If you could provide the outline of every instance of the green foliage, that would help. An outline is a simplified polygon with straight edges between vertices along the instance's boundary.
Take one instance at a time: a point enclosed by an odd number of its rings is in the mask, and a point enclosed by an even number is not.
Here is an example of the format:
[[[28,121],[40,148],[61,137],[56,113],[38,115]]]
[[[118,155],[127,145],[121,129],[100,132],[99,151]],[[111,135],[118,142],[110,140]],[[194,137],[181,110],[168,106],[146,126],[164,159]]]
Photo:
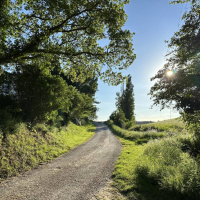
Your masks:
[[[125,128],[128,129],[134,126],[135,122],[135,120],[131,119],[133,120],[131,120],[127,122],[126,123]]]
[[[58,117],[58,110],[60,115],[63,113],[64,121],[63,119],[63,124],[67,124],[71,119],[78,118],[83,118],[95,115],[97,109],[94,103],[94,96],[97,89],[97,78],[90,79],[88,78],[85,82],[73,83],[63,74],[55,73],[55,67],[53,72],[45,63],[44,67],[33,65],[21,65],[17,67],[15,72],[5,72],[0,77],[0,101],[1,103],[0,108],[2,112],[0,114],[3,120],[0,123],[1,127],[4,133],[5,131],[6,120],[13,120],[17,121],[21,120],[29,122],[33,124],[46,122],[52,125]]]
[[[31,132],[27,127],[28,124],[22,123],[15,126],[14,134],[9,134],[5,142],[3,144],[0,137],[0,149],[1,147],[0,156],[0,180],[17,174],[23,171],[26,171],[40,163],[48,161],[62,154],[67,152],[71,149],[84,142],[91,138],[94,133],[95,129],[94,125],[89,123],[84,126],[77,126],[71,123],[66,127],[62,127],[60,130],[56,127],[52,125],[50,129],[42,124],[37,124],[33,127]]]
[[[68,84],[66,85],[72,86],[76,89],[77,93],[72,94],[72,96],[70,99],[71,106],[70,107],[69,112],[64,111],[60,110],[60,112],[65,119],[66,122],[73,119],[77,118],[83,120],[86,118],[94,119],[96,116],[96,112],[98,109],[95,104],[97,104],[100,102],[95,101],[95,94],[97,90],[98,86],[98,82],[97,84],[98,79],[95,75],[95,73],[93,77],[85,79],[85,81],[79,81],[77,80],[76,82],[72,81],[72,76],[69,76],[62,72],[62,68],[63,67],[59,66],[58,62],[55,62],[55,66],[51,74],[55,76],[55,75],[60,77]]]
[[[133,85],[131,81],[131,77],[129,74],[126,80],[126,86],[125,91],[122,84],[122,93],[120,96],[120,92],[116,93],[117,97],[116,98],[116,106],[118,110],[121,109],[125,115],[125,118],[130,121],[134,122],[135,121],[134,112],[134,98],[133,89]]]
[[[46,126],[43,124],[41,124],[37,123],[32,129],[33,132],[39,132],[43,134],[43,135],[47,134],[49,130],[48,130],[47,126]]]
[[[126,126],[125,122],[127,121],[123,112],[120,108],[118,112],[118,110],[113,112],[110,116],[110,121],[111,119],[114,123],[122,128],[125,128],[125,124]]]
[[[145,134],[149,134],[149,129],[145,131],[141,130],[143,126],[151,128],[152,124],[150,124],[140,126],[140,132],[129,131],[113,125],[111,121],[107,122],[112,131],[117,134],[123,146],[122,154],[116,164],[113,175],[114,181],[113,185],[130,200],[134,199],[149,200],[189,200],[187,199],[195,200],[199,200],[200,176],[200,166],[198,154],[194,154],[190,151],[194,149],[199,142],[193,135],[188,133],[183,129],[184,125],[183,123],[177,120],[167,120],[163,122],[153,123],[154,126],[165,128],[164,132],[158,132],[154,130],[152,133],[152,137],[148,139],[148,144],[138,142],[138,139],[144,139]],[[154,137],[159,133],[166,133],[161,137]]]
[[[199,1],[197,0],[177,0],[169,2],[172,4],[178,3],[176,4],[182,3],[191,2],[191,4],[193,4]]]
[[[0,93],[2,98],[10,98],[10,103],[8,100],[6,105],[2,105],[2,109],[5,109],[6,107],[10,107],[9,113],[14,117],[20,117],[24,120],[34,123],[47,121],[56,116],[58,109],[62,109],[68,112],[70,105],[70,97],[69,95],[73,96],[74,88],[69,86],[60,78],[55,76],[51,76],[45,69],[41,69],[37,66],[33,65],[29,65],[25,66],[19,66],[16,72],[10,73],[5,71],[0,78],[1,82],[1,86]]]
[[[149,130],[144,132],[134,131],[125,130],[124,128],[120,128],[120,127],[114,124],[112,120],[110,120],[105,123],[111,128],[111,129],[115,134],[119,136],[129,140],[134,141],[139,144],[146,143],[150,140],[152,139],[161,138],[167,136],[167,132],[158,132],[153,130]]]
[[[3,141],[5,141],[8,133],[12,132],[10,126],[21,121],[30,123],[30,127],[42,123],[60,127],[69,123],[70,120],[82,121],[95,118],[97,109],[96,105],[95,96],[98,78],[102,79],[106,82],[116,85],[124,80],[120,71],[130,66],[136,57],[133,51],[132,37],[133,35],[130,31],[122,29],[126,21],[127,17],[124,10],[124,5],[130,2],[126,0],[96,0],[89,2],[86,0],[78,0],[62,1],[54,0],[42,1],[44,0],[35,1],[3,0],[0,4],[0,99],[0,130],[3,136]],[[103,46],[99,44],[99,40],[106,40],[107,44]]]
[[[158,141],[152,141],[145,147],[143,155],[136,169],[136,173],[140,176],[145,176],[152,181],[152,184],[156,184],[161,190],[171,191],[175,195],[176,199],[198,199],[200,194],[199,192],[200,182],[200,170],[198,161],[191,157],[188,153],[184,153],[181,149],[181,143],[177,142],[177,141],[170,138],[168,138]],[[139,176],[135,179],[140,178]]]
[[[138,131],[143,131],[156,130],[158,132],[169,131],[173,131],[178,132],[176,131],[181,131],[185,128],[183,125],[183,127],[177,124],[164,124],[160,123],[162,124],[156,123],[149,123],[151,124],[136,125],[130,128],[129,130]]]
[[[168,46],[172,49],[166,64],[151,80],[158,80],[151,89],[150,94],[154,101],[154,105],[160,104],[162,108],[169,107],[173,103],[173,108],[179,111],[185,121],[189,124],[199,123],[200,115],[200,106],[199,102],[200,88],[199,75],[200,77],[200,59],[199,55],[200,49],[200,42],[199,38],[200,34],[200,6],[199,1],[193,0],[195,1],[191,1],[191,7],[189,11],[185,13],[182,18],[185,22],[178,32],[176,32],[169,42]],[[166,73],[170,70],[174,73],[168,77]],[[185,1],[173,1],[180,3]]]
[[[89,2],[86,0],[74,0],[66,1],[50,0],[46,1],[40,0],[27,1],[11,0],[6,1],[2,0],[0,4],[0,21],[2,25],[0,29],[0,66],[15,68],[18,63],[30,64],[37,61],[41,64],[45,61],[51,65],[57,57],[62,64],[64,72],[72,76],[73,81],[83,81],[89,77],[93,77],[94,73],[105,81],[114,84],[118,84],[123,78],[119,71],[130,66],[136,57],[133,52],[132,37],[133,34],[130,31],[122,29],[126,21],[127,17],[124,10],[124,5],[130,2],[127,0],[101,0],[103,1],[96,0]],[[108,40],[107,45],[101,46],[98,41],[104,39]],[[103,66],[108,66],[104,73],[102,70]],[[117,72],[112,69],[117,67]]]
[[[130,121],[135,121],[134,112],[134,100],[133,85],[131,81],[131,77],[129,74],[126,81],[126,87],[121,96],[121,107],[125,115],[125,118]]]
[[[117,110],[113,112],[110,116],[110,120],[113,120],[115,124],[123,128],[125,128],[127,129],[134,125],[135,121],[134,110],[134,98],[133,89],[133,85],[131,81],[131,77],[132,76],[128,75],[126,84],[126,88],[125,91],[122,87],[122,93],[120,96],[120,92],[116,93],[117,97],[116,98],[116,104]]]
[[[95,119],[97,110],[95,96],[98,78],[102,79],[106,82],[114,85],[118,84],[124,80],[120,71],[130,66],[136,57],[133,51],[132,36],[134,35],[130,31],[122,29],[126,21],[127,17],[124,10],[124,5],[130,2],[126,0],[96,0],[89,2],[86,0],[80,0],[60,1],[56,0],[42,1],[44,0],[34,1],[4,0],[0,2],[0,66],[0,118],[1,116],[0,127],[4,141],[8,132],[11,133],[8,123],[21,121],[30,122],[31,127],[39,123],[43,123],[60,126],[68,124],[70,120],[83,121],[86,119]],[[103,46],[99,44],[99,40],[106,40],[107,44]],[[62,120],[58,118],[61,116]]]

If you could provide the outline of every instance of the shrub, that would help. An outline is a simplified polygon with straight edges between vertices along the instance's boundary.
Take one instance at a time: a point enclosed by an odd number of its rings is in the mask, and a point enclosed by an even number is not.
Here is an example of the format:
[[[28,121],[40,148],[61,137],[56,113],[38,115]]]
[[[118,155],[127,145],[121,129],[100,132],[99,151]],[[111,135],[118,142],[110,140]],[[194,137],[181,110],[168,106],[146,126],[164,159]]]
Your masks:
[[[197,161],[193,158],[187,153],[181,150],[182,144],[174,139],[168,138],[160,140],[155,140],[148,143],[144,151],[143,156],[141,156],[140,164],[137,165],[136,171],[139,177],[142,174],[150,180],[152,180],[155,186],[156,184],[160,189],[173,192],[177,194],[180,198],[187,199],[196,199],[200,194],[200,169]]]
[[[35,132],[37,132],[35,131],[40,132],[44,135],[48,132],[48,128],[43,124],[40,124],[38,123],[31,129]]]
[[[131,128],[135,123],[135,121],[133,120],[129,120],[131,121],[126,122],[125,127],[127,129]]]
[[[119,136],[124,138],[127,139],[131,140],[135,140],[136,143],[145,143],[152,139],[158,138],[162,138],[167,136],[168,135],[164,132],[159,133],[151,130],[152,131],[142,132],[131,131],[118,127],[120,126],[114,125],[112,120],[110,120],[105,123],[111,128],[113,132]]]
[[[0,134],[2,138],[2,140],[4,143],[8,135],[13,133],[15,130],[15,126],[21,121],[18,119],[13,118],[9,112],[7,112],[6,108],[5,110],[1,109],[0,112]]]
[[[110,116],[110,120],[114,120],[112,121],[117,125],[122,128],[125,128],[127,120],[125,117],[124,112],[120,109],[118,110],[113,112]]]

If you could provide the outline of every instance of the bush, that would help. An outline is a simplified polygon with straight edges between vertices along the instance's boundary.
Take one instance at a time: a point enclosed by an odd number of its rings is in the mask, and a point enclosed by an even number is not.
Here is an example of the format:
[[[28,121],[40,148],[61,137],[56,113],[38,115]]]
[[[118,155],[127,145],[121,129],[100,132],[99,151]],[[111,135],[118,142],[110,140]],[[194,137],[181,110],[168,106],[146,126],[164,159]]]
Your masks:
[[[131,128],[135,123],[135,121],[133,120],[129,120],[131,121],[126,122],[125,127],[127,129]]]
[[[11,114],[10,115],[9,110],[5,109],[0,109],[0,134],[2,138],[2,141],[6,142],[5,141],[8,135],[13,133],[15,131],[15,127],[20,121],[19,119],[15,118],[13,118]]]
[[[111,129],[115,134],[126,139],[133,140],[135,140],[136,143],[145,143],[152,139],[158,138],[162,138],[167,136],[168,135],[164,132],[159,133],[154,131],[141,132],[131,131],[121,128],[115,124],[114,125],[112,120],[108,120],[106,123]]]
[[[32,129],[32,131],[37,132],[35,131],[40,132],[44,135],[48,132],[48,128],[43,124],[41,124],[37,123]]]
[[[120,109],[118,110],[113,112],[110,116],[110,120],[114,120],[112,121],[117,125],[122,128],[125,128],[127,120],[125,117],[124,112]]]
[[[159,140],[155,140],[148,143],[144,151],[143,156],[141,156],[140,164],[138,164],[136,171],[139,176],[143,175],[150,180],[161,189],[164,190],[174,192],[179,198],[188,199],[198,199],[200,192],[200,172],[199,163],[187,153],[181,150],[182,144],[176,140],[169,138]]]
[[[195,157],[198,157],[200,154],[200,139],[198,136],[197,138],[195,134],[189,134],[185,135],[181,135],[176,138],[177,140],[178,141],[182,143],[183,145],[182,144],[182,149],[184,152],[188,152],[191,155]]]

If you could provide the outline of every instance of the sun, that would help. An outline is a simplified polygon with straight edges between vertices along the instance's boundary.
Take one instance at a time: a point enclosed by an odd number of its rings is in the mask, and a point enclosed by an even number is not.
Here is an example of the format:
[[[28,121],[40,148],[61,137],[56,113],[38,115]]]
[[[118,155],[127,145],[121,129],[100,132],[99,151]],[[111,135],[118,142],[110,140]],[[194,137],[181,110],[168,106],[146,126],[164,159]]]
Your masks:
[[[171,71],[167,71],[167,76],[172,76],[173,75],[173,71],[169,70]]]

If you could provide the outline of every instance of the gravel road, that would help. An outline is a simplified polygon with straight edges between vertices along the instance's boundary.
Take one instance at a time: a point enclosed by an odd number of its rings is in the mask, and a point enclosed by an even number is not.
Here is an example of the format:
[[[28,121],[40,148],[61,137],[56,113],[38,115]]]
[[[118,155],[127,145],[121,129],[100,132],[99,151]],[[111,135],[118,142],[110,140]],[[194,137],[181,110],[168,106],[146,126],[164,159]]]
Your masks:
[[[110,178],[116,161],[121,151],[121,146],[119,142],[110,131],[107,126],[102,123],[94,123],[97,127],[95,134],[89,141],[72,150],[66,154],[46,164],[40,166],[36,169],[31,170],[17,177],[14,177],[0,184],[0,199],[3,200],[73,200],[89,200],[94,197],[97,192],[104,186]]]

